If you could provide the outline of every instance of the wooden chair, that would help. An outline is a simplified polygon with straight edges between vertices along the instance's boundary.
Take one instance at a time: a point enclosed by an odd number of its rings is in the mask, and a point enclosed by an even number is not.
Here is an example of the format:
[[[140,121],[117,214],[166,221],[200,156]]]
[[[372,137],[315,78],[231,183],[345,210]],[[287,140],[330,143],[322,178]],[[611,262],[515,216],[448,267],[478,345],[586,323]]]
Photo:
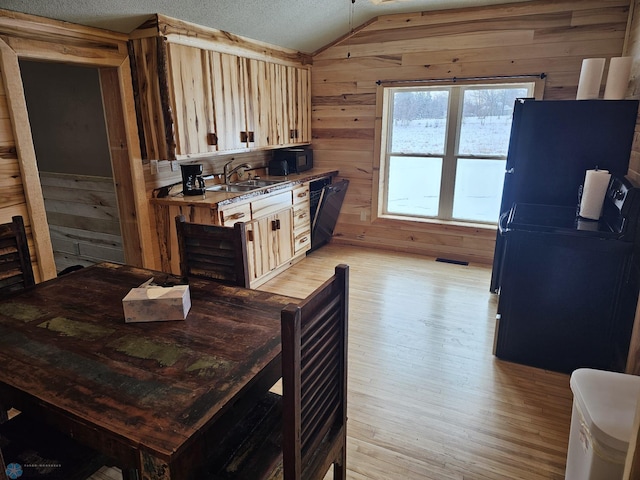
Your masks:
[[[0,297],[5,297],[30,286],[35,285],[35,281],[31,263],[30,256],[23,219],[21,216],[14,216],[11,223],[0,224]]]
[[[209,278],[231,285],[249,287],[249,274],[246,251],[246,236],[244,223],[237,223],[232,227],[227,227],[188,223],[183,215],[178,215],[176,219],[176,227],[180,257],[181,275],[186,279],[191,276]]]
[[[220,450],[205,473],[197,477],[209,479],[235,479],[252,480],[282,478],[286,480],[322,480],[332,464],[334,480],[344,480],[346,476],[346,426],[348,266],[340,265],[335,268],[335,275],[298,305],[290,304],[281,312],[283,396],[267,395],[242,422],[229,432],[222,445],[234,445]]]
[[[21,413],[15,417],[0,425],[0,479],[15,478],[22,480],[32,479],[51,480],[85,480],[103,466],[112,464],[108,458],[85,446],[56,430],[40,422],[35,421],[32,416]]]

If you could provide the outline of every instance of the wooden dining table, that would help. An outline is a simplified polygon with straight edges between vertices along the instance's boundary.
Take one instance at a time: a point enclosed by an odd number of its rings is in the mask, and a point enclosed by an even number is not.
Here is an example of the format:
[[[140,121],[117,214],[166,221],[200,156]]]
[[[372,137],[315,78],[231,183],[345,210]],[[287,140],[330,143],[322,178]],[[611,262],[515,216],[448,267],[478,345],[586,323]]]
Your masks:
[[[265,292],[230,286],[203,279],[189,279],[191,307],[185,320],[125,323],[122,300],[129,291],[153,277],[156,284],[172,285],[177,279],[166,274],[130,266],[102,263],[42,283],[0,302],[0,403],[29,413],[109,456],[123,469],[137,469],[142,480],[186,480],[237,418],[242,416],[281,376],[280,313],[283,307],[297,299]]]

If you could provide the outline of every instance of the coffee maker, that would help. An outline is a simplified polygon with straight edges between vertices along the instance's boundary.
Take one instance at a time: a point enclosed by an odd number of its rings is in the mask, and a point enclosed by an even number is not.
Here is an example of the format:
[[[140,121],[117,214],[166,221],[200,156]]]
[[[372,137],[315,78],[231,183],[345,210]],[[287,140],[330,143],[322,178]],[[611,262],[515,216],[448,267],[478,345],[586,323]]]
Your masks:
[[[187,164],[181,166],[182,175],[183,193],[184,196],[188,196],[203,195],[205,191],[205,183],[202,176],[203,168],[202,164]]]

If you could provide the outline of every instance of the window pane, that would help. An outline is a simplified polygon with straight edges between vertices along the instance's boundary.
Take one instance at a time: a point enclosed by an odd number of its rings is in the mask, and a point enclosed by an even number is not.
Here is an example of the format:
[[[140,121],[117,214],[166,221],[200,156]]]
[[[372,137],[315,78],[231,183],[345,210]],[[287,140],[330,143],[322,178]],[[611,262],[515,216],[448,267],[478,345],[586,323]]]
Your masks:
[[[387,199],[387,213],[423,216],[438,216],[442,163],[442,158],[408,157],[391,156],[389,162],[388,192]]]
[[[463,112],[459,141],[458,152],[461,155],[507,155],[514,102],[517,97],[524,97],[528,95],[527,88],[512,88],[464,89]]]
[[[446,121],[449,92],[445,90],[423,91],[396,91],[393,95],[393,116],[391,138],[391,153],[415,153],[440,155],[444,153],[446,134]]]
[[[459,159],[457,164],[453,208],[453,218],[457,219],[487,222],[497,222],[499,213],[506,164],[506,160]]]

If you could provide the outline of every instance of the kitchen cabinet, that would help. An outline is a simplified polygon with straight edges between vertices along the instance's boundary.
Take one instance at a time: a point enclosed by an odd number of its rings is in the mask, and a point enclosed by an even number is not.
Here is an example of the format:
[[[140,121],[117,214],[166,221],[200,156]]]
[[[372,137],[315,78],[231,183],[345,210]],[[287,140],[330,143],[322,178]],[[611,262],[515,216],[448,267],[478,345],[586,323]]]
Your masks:
[[[171,160],[215,153],[284,147],[310,143],[310,71],[308,67],[281,63],[216,50],[215,42],[202,47],[169,41],[162,37],[135,38],[130,41],[137,112],[140,127],[140,136],[143,158]]]
[[[251,287],[255,288],[285,269],[293,262],[303,258],[310,247],[310,234],[308,192],[308,182],[296,186],[220,205],[199,200],[194,200],[190,203],[170,201],[154,201],[159,239],[162,270],[176,274],[180,273],[178,248],[175,226],[175,216],[184,214],[188,222],[232,227],[237,221],[246,223],[247,250]]]
[[[293,210],[292,191],[288,191],[261,198],[251,202],[252,220],[246,224],[249,273],[250,283],[261,280],[289,261],[293,256]]]
[[[311,224],[310,201],[309,181],[298,186],[293,189],[293,231],[294,255],[302,251],[306,252],[311,247]]]
[[[261,279],[289,261],[293,256],[292,208],[290,207],[273,214],[253,220],[246,225],[249,273],[250,283]]]

